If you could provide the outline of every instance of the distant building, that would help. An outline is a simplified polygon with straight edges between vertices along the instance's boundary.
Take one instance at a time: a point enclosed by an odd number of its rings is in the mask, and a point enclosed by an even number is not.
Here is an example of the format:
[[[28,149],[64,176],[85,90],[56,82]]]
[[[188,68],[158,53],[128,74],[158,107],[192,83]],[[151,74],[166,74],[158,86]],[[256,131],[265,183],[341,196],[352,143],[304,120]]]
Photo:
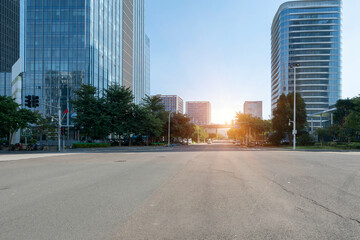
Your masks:
[[[183,114],[184,112],[184,106],[183,99],[180,97],[176,95],[160,95],[160,94],[156,96],[159,96],[162,100],[163,105],[164,103],[165,109],[166,111],[174,113],[179,113]]]
[[[11,96],[11,77],[12,67],[19,58],[20,38],[20,0],[1,0],[0,3],[0,95],[4,95]]]
[[[261,118],[262,120],[262,101],[246,101],[244,104],[244,112],[245,114],[249,114],[255,117]]]
[[[191,122],[194,124],[202,126],[205,125],[209,125],[211,122],[211,106],[210,102],[206,101],[188,101],[190,102],[186,102],[186,114],[191,118]]]

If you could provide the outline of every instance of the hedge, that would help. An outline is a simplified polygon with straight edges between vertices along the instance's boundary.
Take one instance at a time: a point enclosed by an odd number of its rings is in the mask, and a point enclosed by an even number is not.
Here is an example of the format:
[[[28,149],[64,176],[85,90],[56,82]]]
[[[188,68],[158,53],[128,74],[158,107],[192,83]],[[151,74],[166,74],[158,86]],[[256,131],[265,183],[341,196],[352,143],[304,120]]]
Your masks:
[[[73,148],[98,148],[105,147],[109,147],[112,145],[109,143],[73,143]]]

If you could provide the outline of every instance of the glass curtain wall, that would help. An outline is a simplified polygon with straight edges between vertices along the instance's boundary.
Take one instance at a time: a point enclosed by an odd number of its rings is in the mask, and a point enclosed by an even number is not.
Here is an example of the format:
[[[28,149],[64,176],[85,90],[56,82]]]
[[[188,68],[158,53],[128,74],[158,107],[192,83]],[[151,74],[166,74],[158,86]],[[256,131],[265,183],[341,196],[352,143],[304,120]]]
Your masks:
[[[96,87],[100,96],[112,83],[122,84],[122,30],[122,0],[25,0],[25,11],[24,24],[25,33],[24,50],[25,67],[23,96],[30,95],[36,95],[40,97],[40,110],[47,115],[57,113],[57,105],[63,111],[69,107],[71,116],[73,112],[71,102],[74,97],[74,90],[78,89],[82,84],[90,84]]]
[[[19,59],[19,55],[20,25],[20,0],[1,0],[0,3],[0,95],[4,95],[11,96],[11,81],[12,79],[11,72],[13,64]]]
[[[315,0],[313,1],[303,1],[289,2],[285,3],[281,6],[274,19],[272,29],[272,109],[276,108],[276,101],[282,93],[288,94],[294,91],[294,70],[289,67],[290,64],[296,63],[300,64],[296,72],[296,86],[297,90],[305,100],[307,113],[311,114],[325,110],[331,105],[335,104],[337,100],[341,98],[341,0]],[[314,125],[321,125],[317,121]]]

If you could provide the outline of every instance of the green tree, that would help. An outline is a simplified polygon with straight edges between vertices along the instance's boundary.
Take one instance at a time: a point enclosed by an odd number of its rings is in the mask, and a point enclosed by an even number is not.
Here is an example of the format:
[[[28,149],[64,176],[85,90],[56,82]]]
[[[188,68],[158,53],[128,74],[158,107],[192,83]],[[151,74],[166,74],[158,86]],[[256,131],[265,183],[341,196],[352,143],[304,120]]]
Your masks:
[[[95,96],[97,91],[95,87],[88,85],[82,85],[79,90],[76,90],[75,93],[77,95],[76,100],[71,101],[75,110],[77,114],[75,121],[77,126],[82,129],[85,133],[87,138],[89,137],[92,139],[103,139],[111,133],[111,118],[108,114],[108,108],[106,104],[106,100],[102,97]]]
[[[171,137],[174,138],[183,138],[183,139],[191,137],[194,131],[194,125],[190,123],[190,118],[183,114],[179,113],[174,113],[176,114],[172,114],[170,127],[171,129]],[[166,125],[165,123],[165,126],[164,133],[166,132],[167,134],[168,124],[168,120]]]
[[[40,141],[44,135],[46,139],[46,145],[48,145],[49,136],[50,137],[54,137],[57,130],[56,122],[52,120],[57,118],[55,117],[57,116],[48,116],[44,117],[40,115],[39,115],[36,123],[36,127],[35,130],[39,133]]]
[[[134,98],[131,90],[122,86],[116,85],[112,85],[105,91],[106,113],[110,119],[110,132],[118,137],[119,145],[121,147],[121,136],[127,133],[129,129],[131,121],[135,120],[131,118],[133,103]]]
[[[291,137],[293,126],[289,124],[289,120],[293,120],[294,106],[293,107],[294,98],[294,94],[292,93],[286,96],[282,94],[277,101],[277,105],[273,112],[272,127],[275,132],[273,135],[277,137],[271,138],[277,142],[272,142],[278,145],[283,138],[287,135],[291,141]],[[300,94],[296,94],[296,127],[299,133],[300,132],[305,129],[307,122],[306,107],[305,103]]]
[[[147,123],[146,121],[147,129],[148,137],[153,138],[157,138],[161,136],[164,132],[164,127],[168,120],[168,114],[170,114],[166,111],[161,99],[159,96],[146,96],[144,99],[143,107],[147,110]]]
[[[330,137],[330,134],[328,129],[322,128],[317,128],[315,132],[319,138],[321,145],[322,147],[323,145],[323,141],[324,143],[325,139]]]
[[[0,96],[0,132],[2,137],[9,135],[9,143],[10,145],[14,134],[20,129],[26,128],[30,126],[30,124],[34,124],[37,120],[38,114],[31,111],[27,109],[21,109],[19,104],[16,103],[15,100],[10,97]]]
[[[357,135],[359,135],[359,129],[360,101],[360,97],[354,97],[356,98],[348,99],[338,100],[336,104],[336,110],[334,113],[334,124],[333,128],[335,131],[337,137],[343,140],[350,142]]]
[[[207,133],[203,127],[196,125],[194,127],[193,135],[192,133],[192,138],[197,140],[198,142],[202,142],[208,139],[209,138],[209,134]],[[199,140],[198,138],[199,136]]]
[[[344,127],[345,132],[349,134],[346,134],[348,139],[348,142],[350,142],[355,135],[359,135],[360,133],[360,112],[354,111],[353,111],[345,118]]]
[[[355,104],[353,100],[354,99],[339,99],[335,105],[336,109],[334,113],[334,123],[337,125],[342,126],[344,123],[346,118],[355,108]]]

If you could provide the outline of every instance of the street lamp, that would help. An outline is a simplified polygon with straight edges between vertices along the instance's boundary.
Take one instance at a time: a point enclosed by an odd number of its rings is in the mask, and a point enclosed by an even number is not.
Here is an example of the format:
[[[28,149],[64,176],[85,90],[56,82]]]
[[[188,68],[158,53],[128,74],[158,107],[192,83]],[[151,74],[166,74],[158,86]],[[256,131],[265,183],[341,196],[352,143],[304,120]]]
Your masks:
[[[297,132],[296,127],[296,69],[301,65],[298,63],[294,63],[289,65],[290,69],[294,69],[294,85],[293,83],[294,89],[294,109],[293,126],[293,150],[296,150],[296,136]]]

